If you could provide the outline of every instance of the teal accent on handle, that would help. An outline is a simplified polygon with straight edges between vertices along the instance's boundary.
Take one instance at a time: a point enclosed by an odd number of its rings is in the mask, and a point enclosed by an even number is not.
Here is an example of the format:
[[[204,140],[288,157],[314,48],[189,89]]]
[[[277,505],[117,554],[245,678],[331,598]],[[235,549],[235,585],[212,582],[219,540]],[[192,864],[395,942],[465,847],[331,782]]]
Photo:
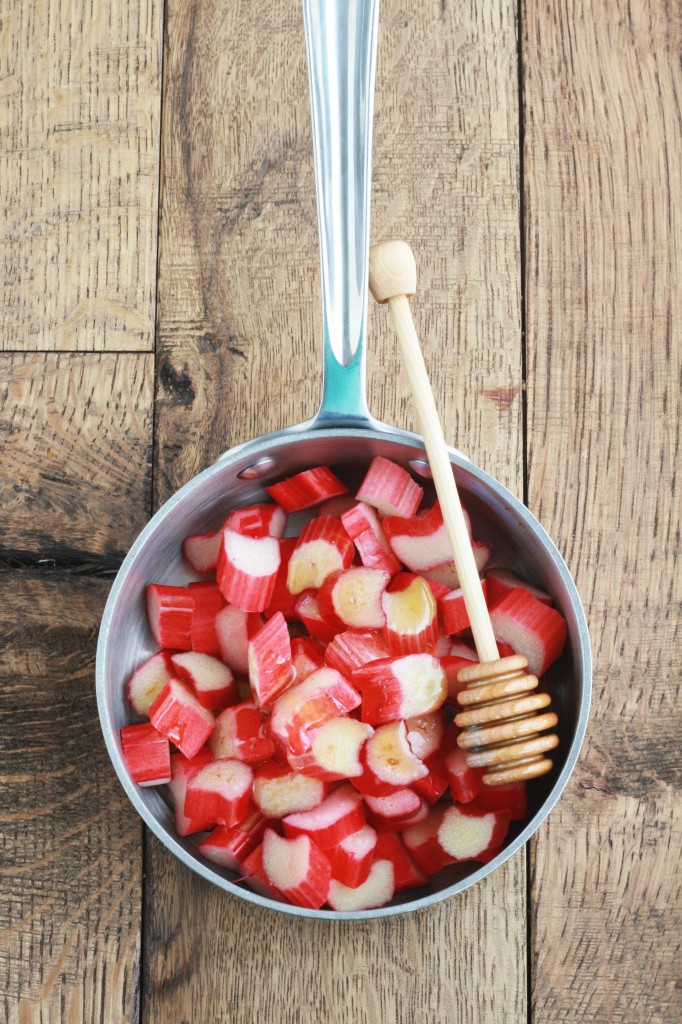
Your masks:
[[[326,323],[324,324],[323,375],[322,402],[315,418],[315,425],[323,426],[338,425],[368,425],[372,423],[366,399],[366,377],[365,338],[361,336],[358,343],[353,360],[345,366],[338,362],[332,350]]]

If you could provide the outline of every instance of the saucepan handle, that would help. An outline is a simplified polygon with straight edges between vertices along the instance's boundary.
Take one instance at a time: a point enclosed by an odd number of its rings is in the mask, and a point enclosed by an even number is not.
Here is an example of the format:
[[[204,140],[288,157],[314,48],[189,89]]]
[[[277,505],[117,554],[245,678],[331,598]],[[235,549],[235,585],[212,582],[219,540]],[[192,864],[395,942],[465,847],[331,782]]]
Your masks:
[[[367,315],[372,122],[379,0],[303,0],[304,19],[312,115],[314,161],[320,241],[323,326],[323,392],[321,406],[312,426],[356,425],[372,423],[366,400],[365,350]]]

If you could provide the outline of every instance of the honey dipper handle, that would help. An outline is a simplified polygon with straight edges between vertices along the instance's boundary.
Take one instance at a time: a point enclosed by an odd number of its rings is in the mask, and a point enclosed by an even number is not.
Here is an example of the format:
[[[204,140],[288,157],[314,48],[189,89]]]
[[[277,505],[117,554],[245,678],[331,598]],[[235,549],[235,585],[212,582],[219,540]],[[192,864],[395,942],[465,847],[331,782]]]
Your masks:
[[[370,247],[369,288],[376,301],[388,303],[400,344],[434,482],[454,556],[455,564],[468,614],[477,651],[481,662],[497,661],[499,655],[472,548],[438,414],[407,297],[416,291],[416,267],[411,248],[405,242],[388,242]]]

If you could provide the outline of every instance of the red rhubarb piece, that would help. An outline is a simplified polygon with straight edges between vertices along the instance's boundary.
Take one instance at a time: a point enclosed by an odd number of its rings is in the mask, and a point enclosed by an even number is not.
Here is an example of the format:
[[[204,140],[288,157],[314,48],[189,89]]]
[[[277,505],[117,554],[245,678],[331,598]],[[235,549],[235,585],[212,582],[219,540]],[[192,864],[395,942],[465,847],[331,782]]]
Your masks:
[[[354,669],[358,668],[375,661],[388,658],[388,650],[381,634],[376,631],[359,631],[351,629],[337,634],[328,645],[324,656],[327,665],[338,670],[343,675],[350,678]]]
[[[279,539],[280,555],[280,563],[269,605],[264,611],[265,618],[270,618],[279,611],[288,622],[295,621],[297,617],[296,612],[296,596],[291,594],[287,586],[287,581],[289,561],[297,543],[297,538],[292,537]]]
[[[168,783],[171,777],[170,752],[168,740],[159,734],[150,723],[141,723],[123,727],[120,732],[123,757],[132,780],[141,786],[153,786]]]
[[[512,820],[524,820],[527,816],[527,793],[526,782],[517,782],[496,786],[482,786],[475,799],[475,805],[483,810],[490,811],[505,809],[509,810]]]
[[[450,635],[460,635],[470,628],[470,622],[461,588],[448,593],[438,601],[438,607],[444,632]],[[487,589],[486,580],[481,580],[481,586],[485,598]]]
[[[378,835],[375,853],[375,858],[389,861],[393,864],[394,873],[395,891],[399,892],[425,884],[428,880],[426,875],[419,869],[410,856],[399,836],[391,832],[385,832]]]
[[[192,594],[185,588],[153,584],[149,584],[146,592],[147,616],[151,633],[159,647],[176,650],[191,650],[191,624],[194,602]]]
[[[185,813],[185,802],[187,785],[189,781],[200,769],[214,759],[209,749],[204,746],[194,758],[190,759],[179,753],[174,753],[171,757],[171,780],[169,784],[169,790],[173,799],[175,826],[179,835],[183,837],[210,828],[213,823],[209,821],[190,819]]]
[[[385,616],[382,606],[382,596],[390,579],[389,574],[381,570],[360,566],[341,571],[330,576],[317,592],[318,606],[322,615],[331,621],[336,620],[351,628],[364,630],[379,629],[385,624]]]
[[[278,819],[295,812],[311,810],[323,801],[325,794],[325,785],[317,778],[301,775],[287,766],[272,761],[263,764],[255,770],[253,785],[253,800],[263,814],[272,819]]]
[[[175,655],[171,658],[175,677],[191,684],[201,704],[212,711],[220,711],[237,699],[237,689],[233,674],[229,668],[216,658],[202,653],[188,652]]]
[[[287,577],[287,586],[291,594],[297,595],[309,589],[318,589],[330,575],[338,571],[347,568],[351,565],[354,554],[353,544],[340,522],[332,517],[326,516],[314,519],[303,528],[289,561]]]
[[[208,764],[199,770],[188,782],[185,800],[185,812],[188,817],[206,820],[229,827],[244,821],[248,814],[250,806],[253,773],[250,767],[242,762],[231,759],[219,759]]]
[[[319,848],[323,850],[337,845],[365,824],[362,796],[347,783],[344,783],[327,796],[315,809],[289,815],[282,820],[286,837],[293,837],[304,834],[308,835]]]
[[[425,761],[439,750],[442,742],[445,729],[445,720],[443,714],[439,709],[431,713],[421,713],[406,720],[407,740],[411,750],[420,760]]]
[[[251,889],[260,895],[273,900],[289,902],[267,879],[263,866],[263,843],[261,842],[241,863],[240,868],[242,879],[248,882]]]
[[[323,644],[329,643],[337,633],[344,629],[343,625],[336,620],[330,621],[321,614],[316,595],[313,591],[306,591],[296,601],[295,608],[296,614],[311,636]]]
[[[353,671],[352,682],[362,694],[362,720],[374,725],[431,713],[441,707],[447,695],[447,688],[445,675],[437,658],[429,654],[413,654],[400,658],[390,658],[373,662]]]
[[[169,652],[161,651],[154,655],[137,668],[131,677],[128,684],[128,698],[133,708],[138,715],[148,717],[149,709],[168,682],[172,675],[172,669]]]
[[[407,471],[395,463],[377,455],[372,461],[356,495],[357,500],[375,507],[384,516],[403,516],[408,517],[414,515],[422,499],[423,490],[411,477]]]
[[[281,482],[265,488],[270,497],[289,513],[298,511],[316,506],[329,499],[347,493],[348,489],[327,466],[322,466],[304,471]]]
[[[220,657],[235,673],[248,674],[248,641],[261,627],[263,620],[259,613],[249,613],[233,605],[228,604],[217,613],[214,620],[216,635],[218,640]]]
[[[444,765],[449,777],[449,786],[453,801],[462,804],[467,804],[475,800],[483,786],[484,768],[472,768],[468,763],[468,751],[455,746],[445,755]]]
[[[544,604],[551,605],[553,600],[550,594],[523,581],[511,571],[500,568],[491,568],[486,572],[487,594],[488,606],[492,607],[512,590],[520,587],[525,589]]]
[[[407,731],[404,721],[396,721],[378,727],[373,735],[367,741],[363,749],[364,759],[367,767],[374,777],[384,784],[395,789],[407,787],[428,774],[428,770],[421,760],[414,755],[408,742]],[[375,787],[374,793],[381,795]]]
[[[524,588],[515,588],[491,609],[490,616],[496,640],[510,644],[514,652],[527,657],[529,672],[539,677],[558,659],[563,650],[567,633],[566,622],[559,612],[541,602]]]
[[[168,682],[151,707],[149,714],[152,725],[164,736],[177,746],[184,755],[191,759],[196,755],[216,727],[213,713],[202,705],[198,698],[187,684],[174,678]]]
[[[278,612],[270,619],[261,628],[251,639],[248,646],[249,679],[254,698],[260,708],[269,706],[279,695],[293,683],[295,674],[291,654],[290,640],[286,622],[282,614]]]
[[[322,668],[311,674],[301,683],[291,687],[275,702],[269,722],[271,732],[284,749],[294,754],[301,754],[310,749],[312,732],[330,719],[348,713],[361,703],[360,695],[341,674],[330,668]]]
[[[475,860],[500,847],[507,834],[510,818],[510,812],[504,809],[488,812],[480,810],[472,805],[462,806],[452,805],[445,810],[437,832],[438,841],[446,854],[455,861]]]
[[[182,544],[182,551],[186,560],[194,571],[204,574],[215,572],[221,540],[221,531],[220,531],[186,537]]]
[[[383,628],[383,636],[390,653],[397,656],[423,652],[434,653],[438,643],[438,631],[437,606],[427,582],[419,576],[410,577],[406,574],[401,574],[391,582],[389,589],[382,594],[382,606],[386,616],[386,622]]]
[[[220,655],[220,646],[215,627],[215,617],[224,604],[223,598],[216,583],[210,581],[189,583],[188,588],[194,601],[191,623],[191,643],[192,651],[215,656]]]
[[[369,875],[378,839],[376,830],[370,826],[366,824],[337,845],[327,849],[326,853],[331,866],[331,878],[347,887],[353,889],[365,882]]]
[[[251,505],[243,509],[234,510],[228,517],[223,525],[223,529],[230,529],[244,536],[255,538],[270,536],[277,538],[282,538],[286,524],[287,517],[285,510],[276,504],[265,503]]]
[[[388,831],[399,831],[426,818],[429,812],[429,805],[422,797],[413,790],[408,788],[399,790],[386,796],[378,796],[366,795],[364,799],[370,823],[380,833]]]
[[[264,831],[270,825],[269,820],[255,807],[240,825],[230,827],[218,826],[212,832],[198,847],[198,852],[208,860],[228,870],[239,871],[241,863],[261,842]]]
[[[328,903],[332,910],[350,912],[371,909],[383,906],[390,902],[395,892],[394,870],[392,862],[386,859],[375,859],[372,864],[369,875],[365,881],[356,887],[348,887],[336,880],[332,879],[329,886]]]
[[[444,850],[439,840],[439,831],[447,808],[443,805],[438,805],[432,809],[428,817],[423,821],[404,830],[402,834],[402,838],[409,855],[423,873],[429,876],[436,873],[446,866],[455,862],[455,857]]]
[[[312,776],[328,782],[359,777],[363,772],[363,766],[360,760],[360,753],[364,744],[374,731],[370,725],[349,717],[333,717],[309,734],[310,748],[299,755],[288,752],[288,761],[292,768],[303,774]]]
[[[331,870],[328,858],[306,834],[294,838],[281,837],[270,828],[264,832],[262,863],[267,881],[288,900],[295,905],[318,909],[326,902],[330,884]]]
[[[417,792],[432,806],[437,803],[449,787],[450,778],[445,768],[441,753],[437,752],[429,757],[424,761],[428,774],[412,783],[412,788]]]
[[[275,753],[274,743],[268,734],[264,718],[254,703],[249,701],[229,707],[217,717],[214,731],[208,745],[216,758],[232,758],[248,764],[256,764],[269,760]]]
[[[409,518],[388,516],[382,523],[390,547],[396,557],[414,573],[422,573],[453,559],[452,547],[439,504],[437,503],[426,514]]]
[[[296,683],[301,682],[316,670],[323,667],[325,663],[325,648],[320,642],[310,637],[296,637],[291,640],[291,654],[295,672]]]
[[[341,520],[346,531],[354,543],[364,566],[387,572],[391,577],[399,572],[401,567],[399,562],[391,550],[382,526],[374,509],[365,503],[358,503],[341,515]]]
[[[278,539],[270,536],[258,537],[247,537],[226,528],[223,532],[217,567],[217,583],[226,601],[246,611],[255,612],[264,610],[268,605],[272,596],[280,562],[280,549]]]

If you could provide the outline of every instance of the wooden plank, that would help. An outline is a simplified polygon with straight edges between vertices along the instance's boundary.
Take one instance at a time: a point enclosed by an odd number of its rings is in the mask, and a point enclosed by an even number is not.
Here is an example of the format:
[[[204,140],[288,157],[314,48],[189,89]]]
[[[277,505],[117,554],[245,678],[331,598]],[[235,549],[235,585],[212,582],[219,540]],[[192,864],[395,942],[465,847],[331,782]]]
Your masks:
[[[299,7],[278,1],[254,11],[251,4],[172,3],[168,5],[159,291],[158,502],[230,445],[310,415],[319,398],[319,276],[305,60]],[[416,243],[423,283],[416,311],[449,437],[459,442],[520,491],[520,335],[519,324],[518,129],[515,32],[512,3],[414,4],[386,0],[382,3],[375,157],[375,238],[397,232]],[[145,922],[148,971],[143,1020],[198,1019],[315,1022],[476,1019],[505,1022],[526,1020],[525,863],[523,853],[465,897],[410,917],[353,926],[297,921],[231,900],[191,875],[149,837]],[[382,311],[372,312],[372,403],[378,414],[405,425],[411,423],[406,384],[399,376],[395,344]]]
[[[562,547],[585,599],[594,644],[595,692],[589,737],[566,794],[539,834],[534,856],[532,1014],[536,1022],[666,1022],[682,1018],[678,957],[682,924],[679,862],[682,816],[679,788],[681,578],[677,561],[679,545],[680,333],[682,298],[679,287],[680,193],[682,189],[682,79],[678,57],[682,40],[678,7],[660,0],[645,5],[573,0],[566,4],[526,3],[524,25],[527,248],[529,502]]]
[[[0,1017],[9,1024],[134,1021],[139,1017],[139,948],[142,871],[139,820],[122,791],[106,753],[99,726],[94,691],[94,659],[97,628],[110,581],[72,576],[65,572],[25,571],[0,573],[3,602],[3,628],[0,643],[0,795]]]
[[[0,153],[0,207],[5,213],[0,230],[0,305],[4,311],[0,331],[0,350],[149,350],[153,349],[156,278],[156,232],[158,200],[161,29],[162,7],[160,0],[94,0],[86,5],[65,5],[57,0],[0,0],[0,132],[4,141]]]
[[[63,560],[105,557],[117,564],[149,516],[151,488],[152,415],[154,363],[152,354],[30,354],[0,354],[0,433],[4,438],[0,454],[0,500],[3,512],[0,528],[0,552]]]

